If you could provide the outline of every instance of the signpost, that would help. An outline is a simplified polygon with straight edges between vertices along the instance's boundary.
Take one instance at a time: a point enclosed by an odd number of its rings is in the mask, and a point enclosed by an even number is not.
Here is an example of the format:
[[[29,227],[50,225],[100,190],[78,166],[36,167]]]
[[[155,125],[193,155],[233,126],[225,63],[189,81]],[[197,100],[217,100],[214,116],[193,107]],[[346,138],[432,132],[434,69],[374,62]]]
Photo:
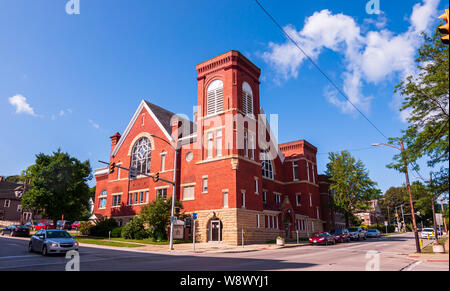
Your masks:
[[[195,225],[196,227],[197,213],[192,213],[193,225],[193,249],[195,253],[195,241],[196,229]]]
[[[384,221],[384,224],[386,228],[386,235],[388,232],[388,221]]]

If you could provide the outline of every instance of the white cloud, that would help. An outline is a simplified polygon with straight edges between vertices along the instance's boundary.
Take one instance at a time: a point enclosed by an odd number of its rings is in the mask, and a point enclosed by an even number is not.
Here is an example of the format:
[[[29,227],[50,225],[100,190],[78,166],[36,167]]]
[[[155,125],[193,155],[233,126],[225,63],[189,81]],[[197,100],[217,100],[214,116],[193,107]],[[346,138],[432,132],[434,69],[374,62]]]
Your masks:
[[[93,120],[89,120],[89,122],[94,128],[99,129],[100,128],[99,124],[95,123]]]
[[[350,101],[363,111],[368,112],[370,107],[371,96],[364,96],[363,91],[365,83],[377,84],[397,76],[403,78],[415,72],[415,54],[422,41],[420,34],[423,31],[429,31],[431,22],[435,17],[439,0],[425,0],[421,3],[416,4],[409,19],[410,25],[407,31],[400,34],[396,34],[384,28],[387,22],[386,16],[382,15],[376,20],[365,20],[363,26],[359,26],[352,17],[342,14],[333,14],[328,10],[316,12],[305,20],[303,29],[297,31],[295,27],[290,24],[283,28],[303,49],[312,59],[318,59],[324,49],[329,49],[343,56],[345,68],[341,75],[342,86],[338,84],[348,97]],[[306,57],[300,51],[292,42],[288,41],[282,44],[268,43],[269,50],[263,54],[264,61],[272,65],[277,74],[275,78],[275,82],[297,77],[302,64]],[[329,102],[340,108],[343,113],[352,113],[356,110],[330,87],[323,92]],[[368,24],[374,24],[376,29],[362,33],[362,28]],[[393,104],[397,105],[402,103],[397,100]],[[394,96],[395,100],[400,96]]]
[[[34,111],[34,110],[27,102],[25,97],[19,94],[9,98],[9,103],[15,107],[16,109],[16,113],[18,114],[23,113],[31,115],[36,117],[37,115]]]

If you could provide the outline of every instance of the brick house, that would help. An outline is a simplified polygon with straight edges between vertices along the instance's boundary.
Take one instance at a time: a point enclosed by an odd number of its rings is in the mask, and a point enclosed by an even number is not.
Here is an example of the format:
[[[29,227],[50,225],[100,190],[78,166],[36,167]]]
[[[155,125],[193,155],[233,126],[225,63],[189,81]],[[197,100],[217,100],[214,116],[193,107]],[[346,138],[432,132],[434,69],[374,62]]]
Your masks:
[[[223,242],[229,244],[240,244],[244,233],[246,243],[259,243],[274,239],[279,235],[294,239],[298,230],[299,236],[306,236],[312,232],[322,231],[323,225],[320,201],[316,158],[317,148],[303,139],[278,145],[260,105],[259,86],[260,69],[237,51],[230,51],[197,65],[198,93],[193,122],[185,115],[173,113],[147,101],[142,100],[123,133],[111,136],[110,161],[127,168],[131,166],[136,167],[139,172],[154,175],[157,171],[163,179],[174,180],[175,150],[161,138],[177,146],[176,199],[183,203],[182,213],[198,213],[196,224],[196,240],[202,242]],[[117,168],[111,175],[107,167],[94,170],[97,183],[94,210],[95,217],[112,217],[124,224],[139,212],[141,207],[151,202],[159,196],[173,197],[173,186],[161,181],[154,183],[152,179],[142,175],[135,180],[128,179],[128,172]]]
[[[358,218],[362,220],[362,224],[369,225],[377,224],[380,225],[384,224],[385,218],[383,214],[379,205],[379,201],[377,200],[371,200],[369,203],[369,207],[370,208],[365,211],[361,212],[355,214]]]
[[[329,231],[333,229],[344,229],[346,225],[344,216],[338,212],[334,211],[331,206],[333,199],[333,192],[330,188],[330,183],[328,176],[324,175],[319,175],[319,183],[320,201],[321,209],[323,216],[322,218],[324,231]]]

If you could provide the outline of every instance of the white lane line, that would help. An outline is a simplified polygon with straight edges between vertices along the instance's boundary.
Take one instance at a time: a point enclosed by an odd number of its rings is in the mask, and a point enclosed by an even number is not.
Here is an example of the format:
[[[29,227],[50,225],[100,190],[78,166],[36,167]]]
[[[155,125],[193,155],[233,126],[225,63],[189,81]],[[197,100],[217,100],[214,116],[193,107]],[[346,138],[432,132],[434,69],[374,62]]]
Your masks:
[[[422,261],[419,261],[415,262],[407,267],[408,268],[406,268],[401,271],[411,271],[420,264],[422,263]]]
[[[29,255],[25,255],[27,256],[8,256],[0,257],[0,261],[2,259],[6,259],[21,258],[31,258],[31,256]]]

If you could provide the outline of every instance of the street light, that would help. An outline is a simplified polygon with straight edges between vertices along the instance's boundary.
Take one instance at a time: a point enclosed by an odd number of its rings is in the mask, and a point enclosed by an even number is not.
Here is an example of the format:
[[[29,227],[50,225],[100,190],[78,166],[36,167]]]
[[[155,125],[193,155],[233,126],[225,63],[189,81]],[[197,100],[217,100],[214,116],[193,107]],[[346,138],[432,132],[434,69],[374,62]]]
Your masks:
[[[171,217],[170,222],[171,220],[170,229],[170,250],[173,250],[173,230],[174,222],[173,220],[175,208],[176,190],[176,178],[177,168],[178,148],[178,141],[176,141],[176,147],[175,147],[168,141],[160,137],[153,134],[150,134],[150,136],[161,140],[168,144],[174,151],[175,153],[174,168],[173,189],[172,205],[171,210]]]
[[[421,252],[420,244],[418,235],[418,231],[416,223],[412,197],[407,165],[407,163],[405,155],[405,151],[402,138],[401,140],[400,138],[400,147],[396,147],[392,145],[383,143],[380,143],[372,144],[372,146],[380,146],[382,145],[394,148],[401,151],[401,155],[402,157],[405,174],[407,189],[408,192],[411,211],[412,220],[413,224],[416,247],[417,254]]]

